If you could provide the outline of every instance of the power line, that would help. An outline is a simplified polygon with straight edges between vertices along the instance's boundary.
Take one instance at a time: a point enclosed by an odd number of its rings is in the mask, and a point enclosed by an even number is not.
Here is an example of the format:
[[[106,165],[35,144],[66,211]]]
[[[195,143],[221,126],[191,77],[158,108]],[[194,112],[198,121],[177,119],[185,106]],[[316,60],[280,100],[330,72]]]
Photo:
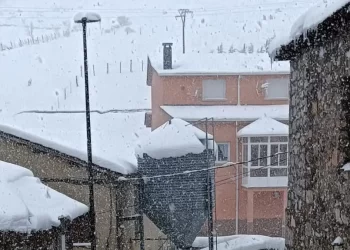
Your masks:
[[[172,8],[153,10],[155,9],[135,8],[124,8],[120,9],[116,8],[102,8],[86,9],[64,8],[46,8],[34,7],[12,6],[10,7],[0,7],[1,10],[9,10],[21,12],[64,12],[92,11],[105,12],[111,12],[140,13],[146,13],[144,12],[153,13],[160,12],[164,13],[168,12],[178,12],[178,9],[170,9]],[[271,6],[275,6],[277,8],[281,7],[281,5],[291,4],[293,5],[302,4],[311,5],[309,1],[286,1],[282,2],[276,2],[260,3],[259,5],[255,4],[245,4],[244,6],[240,5],[230,5],[231,9],[227,6],[217,6],[208,8],[204,7],[190,8],[197,12],[202,12],[222,10],[234,10],[248,8],[252,8],[257,9],[257,7]]]
[[[279,9],[296,9],[305,8],[305,6],[297,6],[291,7],[285,6],[283,7],[279,7],[271,8],[262,8],[258,9],[256,8],[234,9],[230,9],[206,10],[196,11],[196,16],[205,16],[220,15],[238,13],[244,13],[261,12]],[[133,14],[128,17],[135,17],[135,18],[139,17],[160,18],[172,18],[166,14],[171,14],[175,12],[148,12],[151,15],[145,15],[146,12],[140,10],[140,12],[136,11],[132,12],[133,11],[122,13],[118,12],[121,14]],[[14,19],[18,18],[35,19],[71,19],[73,16],[21,16],[23,15],[16,16],[1,16],[0,19]],[[62,11],[52,11],[46,10],[48,11],[22,11],[18,13],[51,13],[53,14],[58,13],[62,13]],[[110,19],[118,17],[114,16],[103,15],[103,18]],[[111,9],[110,12],[114,12]],[[76,11],[74,9],[74,14]],[[97,11],[99,10],[94,10]],[[114,11],[117,12],[119,11]]]
[[[195,173],[212,170],[224,168],[233,167],[231,166],[241,165],[259,160],[267,159],[275,156],[284,154],[288,154],[290,152],[280,152],[269,156],[257,158],[252,160],[239,162],[233,163],[227,163],[219,166],[215,166],[207,168],[194,170],[187,171],[169,174],[152,176],[144,176],[140,178],[132,178],[120,177],[119,176],[118,181],[125,181],[144,180],[146,181],[152,179],[156,179],[164,177],[170,177],[189,174]]]

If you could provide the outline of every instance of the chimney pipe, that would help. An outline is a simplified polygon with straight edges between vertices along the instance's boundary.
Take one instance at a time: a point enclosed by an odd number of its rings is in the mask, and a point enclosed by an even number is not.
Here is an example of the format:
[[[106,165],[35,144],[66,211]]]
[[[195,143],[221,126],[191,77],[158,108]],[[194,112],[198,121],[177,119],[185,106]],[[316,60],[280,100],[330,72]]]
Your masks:
[[[172,47],[173,43],[163,43],[163,69],[165,70],[172,69]]]

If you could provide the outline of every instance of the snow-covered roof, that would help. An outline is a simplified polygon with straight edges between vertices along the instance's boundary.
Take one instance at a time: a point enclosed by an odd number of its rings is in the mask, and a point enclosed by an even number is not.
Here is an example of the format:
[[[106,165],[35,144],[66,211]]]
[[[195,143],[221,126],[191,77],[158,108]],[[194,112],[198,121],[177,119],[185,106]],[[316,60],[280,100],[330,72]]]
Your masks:
[[[172,157],[180,157],[191,153],[195,154],[199,154],[203,152],[206,148],[205,142],[206,138],[206,133],[194,126],[180,119],[174,118],[153,131],[147,136],[141,139],[135,149],[137,156],[142,158],[144,154],[146,154],[155,159],[160,159]],[[212,141],[208,141],[208,147],[212,149],[213,145]],[[208,133],[208,139],[212,139],[214,137]]]
[[[289,131],[289,129],[288,125],[284,124],[269,117],[263,117],[259,119],[246,126],[239,131],[237,135],[240,137],[258,136],[275,135],[288,135]]]
[[[47,230],[60,225],[59,217],[63,216],[68,217],[72,220],[88,212],[87,206],[60,193],[41,183],[39,179],[34,177],[33,173],[28,169],[8,163],[0,161],[0,231],[12,231],[25,233],[26,232],[43,230]]]
[[[217,121],[253,121],[265,115],[274,119],[281,120],[289,120],[289,105],[244,105],[240,106],[234,105],[226,105],[220,106],[214,105],[212,106],[161,106],[162,109],[172,117],[182,119],[188,121],[194,121],[206,118],[213,118]]]
[[[285,239],[283,238],[271,237],[259,235],[236,235],[236,237],[232,239],[225,242],[223,242],[218,244],[216,250],[242,250],[263,249],[267,249],[284,250],[285,248]],[[203,248],[202,250],[208,250],[209,248],[208,246],[207,248]]]
[[[163,56],[160,54],[150,56],[152,66],[157,72],[161,76],[186,75],[252,75],[289,74],[290,71],[289,62],[274,62],[272,63],[267,53],[258,53],[252,54],[240,53],[199,53],[173,54],[173,68],[168,70],[163,70]]]
[[[82,160],[87,160],[86,145],[85,96],[84,79],[81,74],[81,68],[83,64],[82,41],[81,33],[73,33],[71,36],[47,43],[25,47],[16,50],[0,52],[0,74],[4,77],[0,84],[1,89],[0,96],[1,111],[0,116],[0,130],[7,133],[41,144]],[[116,56],[114,47],[111,43],[110,36],[102,36],[100,31],[98,36],[89,35],[89,57],[90,73],[89,77],[91,110],[103,111],[91,114],[92,136],[92,146],[93,162],[97,165],[124,174],[134,173],[137,169],[137,162],[134,150],[138,137],[149,133],[150,129],[145,127],[144,122],[145,110],[150,110],[150,88],[145,84],[146,72],[141,71],[141,61],[138,65],[134,59],[133,72],[130,72],[130,60],[122,62],[122,73],[120,73],[120,63],[115,61]],[[17,114],[32,109],[33,113]],[[46,113],[36,113],[36,111],[49,111]],[[107,75],[107,61],[109,65],[109,71]],[[90,24],[91,29],[95,24]],[[21,73],[17,74],[20,67]]]
[[[289,44],[292,41],[298,38],[303,34],[306,34],[307,30],[316,29],[320,23],[321,23],[329,17],[334,13],[343,7],[350,2],[349,0],[328,0],[319,3],[311,8],[299,17],[292,27],[290,31],[284,33],[272,40],[269,46],[268,52],[269,52],[271,58],[275,58],[276,54],[281,47],[281,46]]]

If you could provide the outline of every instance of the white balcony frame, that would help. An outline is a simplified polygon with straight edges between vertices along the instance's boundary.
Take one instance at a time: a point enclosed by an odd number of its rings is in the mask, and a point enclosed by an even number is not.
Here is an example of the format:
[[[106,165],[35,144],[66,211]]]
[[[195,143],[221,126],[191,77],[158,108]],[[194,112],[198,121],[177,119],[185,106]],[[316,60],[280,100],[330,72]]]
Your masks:
[[[288,178],[288,157],[287,158],[287,162],[285,166],[280,166],[278,157],[278,166],[271,166],[271,157],[267,157],[267,163],[266,168],[264,166],[260,166],[260,161],[258,166],[252,166],[252,162],[251,149],[251,145],[258,145],[260,150],[260,145],[267,145],[267,156],[271,156],[271,145],[278,145],[280,151],[280,145],[286,145],[288,150],[288,138],[286,135],[282,135],[260,136],[255,135],[251,137],[242,137],[242,157],[243,161],[248,160],[248,164],[243,164],[243,171],[244,175],[242,184],[246,187],[286,187]],[[267,176],[259,177],[251,177],[250,174],[254,169],[260,169],[263,168],[267,170]],[[285,176],[271,176],[271,169],[275,169],[286,169],[287,175]],[[285,137],[287,141],[283,142],[271,142],[271,137]],[[267,138],[267,142],[251,142],[251,138],[255,138],[260,137]],[[244,146],[248,146],[248,159],[244,159],[245,149],[244,151]]]

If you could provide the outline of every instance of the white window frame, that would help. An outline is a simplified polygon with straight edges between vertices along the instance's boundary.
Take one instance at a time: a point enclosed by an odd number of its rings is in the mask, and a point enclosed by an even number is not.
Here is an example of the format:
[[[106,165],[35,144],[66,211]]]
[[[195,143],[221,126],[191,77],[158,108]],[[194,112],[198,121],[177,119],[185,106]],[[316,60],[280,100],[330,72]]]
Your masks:
[[[280,152],[280,145],[285,145],[287,148],[287,152],[288,150],[288,137],[285,135],[277,136],[279,135],[275,135],[271,136],[262,136],[244,137],[242,141],[242,157],[244,157],[244,154],[247,153],[248,155],[248,161],[247,163],[243,163],[243,173],[248,173],[243,176],[250,178],[267,178],[284,177],[288,175],[288,160],[289,162],[288,155],[286,161],[287,161],[285,165],[280,165],[280,159],[281,155],[278,155],[278,165],[274,166],[271,165],[271,163],[272,157],[268,157],[272,155],[271,150],[271,146],[274,145],[278,145],[278,152]],[[267,145],[267,161],[266,165],[267,167],[262,169],[267,169],[267,176],[251,176],[251,172],[255,169],[260,169],[264,166],[260,166],[260,161],[259,159],[258,166],[252,166],[252,160],[251,150],[251,146],[253,145],[258,145],[260,151],[260,145]],[[271,169],[286,169],[286,175],[272,176],[271,175]],[[266,142],[251,142],[251,138],[258,138],[256,137],[267,138]],[[284,142],[272,142],[271,138],[275,138],[273,137],[283,137],[287,140]],[[245,153],[244,147],[247,146],[248,150],[249,151]],[[243,159],[245,162],[244,158]]]
[[[207,80],[202,80],[202,100],[205,101],[219,101],[226,100],[227,84],[226,80],[222,79],[205,79]],[[206,83],[210,84],[214,84],[218,85],[220,84],[224,85],[223,93],[223,97],[207,97],[206,94],[207,94],[205,90],[205,85]]]
[[[289,98],[289,78],[274,78],[272,79],[268,79],[262,86],[262,87],[264,90],[265,100],[288,100]],[[286,92],[287,90],[286,96],[272,96],[274,97],[269,96],[269,88],[273,88],[273,85],[278,84],[284,84],[284,81],[286,81]],[[280,81],[282,81],[281,83],[277,83]]]
[[[229,162],[231,158],[230,153],[230,143],[228,142],[219,142],[221,143],[217,143],[217,147],[216,160],[217,163],[224,163]],[[219,154],[219,145],[227,145],[228,147],[228,160],[224,161],[220,161],[218,160],[219,156],[218,158]]]

